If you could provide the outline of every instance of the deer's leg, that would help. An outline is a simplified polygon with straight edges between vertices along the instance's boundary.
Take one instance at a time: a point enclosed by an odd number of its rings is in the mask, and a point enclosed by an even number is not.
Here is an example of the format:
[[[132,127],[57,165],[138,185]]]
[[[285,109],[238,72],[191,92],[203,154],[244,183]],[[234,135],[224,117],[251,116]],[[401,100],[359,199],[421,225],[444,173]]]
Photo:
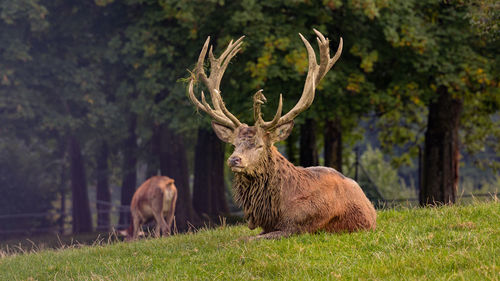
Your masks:
[[[172,220],[173,218],[173,214],[171,215],[170,212],[171,214],[170,210],[169,210],[164,218],[165,222],[161,230],[162,231],[162,235],[170,235],[171,221],[169,218],[169,216],[172,216]]]
[[[141,220],[137,214],[134,214],[132,217],[133,229],[132,238],[133,240],[137,239],[139,231],[141,228],[142,224]]]
[[[155,212],[154,215],[156,223],[154,234],[154,237],[160,237],[161,233],[162,230],[165,229],[166,225],[165,219],[164,218],[162,212]]]
[[[168,208],[168,210],[165,217],[166,219],[166,225],[164,230],[163,231],[164,234],[166,234],[170,235],[171,233],[172,222],[173,222],[175,211],[176,202],[177,198],[177,194],[175,193],[170,203],[170,205]]]
[[[158,191],[152,201],[152,209],[153,213],[156,223],[154,237],[160,237],[161,233],[161,229],[162,231],[164,229],[166,224],[165,220],[163,216],[163,193]]]

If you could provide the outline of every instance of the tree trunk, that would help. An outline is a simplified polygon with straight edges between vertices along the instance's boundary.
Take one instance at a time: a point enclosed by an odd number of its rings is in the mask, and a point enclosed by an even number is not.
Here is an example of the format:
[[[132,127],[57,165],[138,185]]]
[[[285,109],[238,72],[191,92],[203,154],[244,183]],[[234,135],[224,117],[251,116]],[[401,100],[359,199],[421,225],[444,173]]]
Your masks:
[[[217,216],[228,213],[228,207],[226,197],[225,195],[226,189],[224,178],[225,152],[225,145],[215,134],[211,128],[210,131],[210,141],[212,148],[212,166],[211,171],[212,179],[212,215]]]
[[[108,231],[110,228],[110,204],[111,196],[109,187],[108,162],[109,149],[106,141],[103,141],[99,149],[97,156],[97,182],[96,193],[97,225],[97,229],[100,231]]]
[[[173,178],[178,191],[178,196],[175,213],[175,221],[177,230],[184,231],[188,229],[190,224],[197,225],[199,220],[192,205],[189,182],[189,175],[186,152],[182,136],[175,134],[166,124],[161,126],[161,138],[160,159],[160,164],[161,174]]]
[[[152,130],[151,144],[150,147],[151,155],[149,158],[147,165],[147,178],[158,175],[160,171],[160,157],[161,139],[161,126],[156,124],[154,124]]]
[[[126,206],[128,208],[121,210],[120,215],[119,224],[123,226],[130,224],[130,212],[128,206],[130,206],[133,195],[136,189],[137,179],[136,169],[137,159],[137,140],[135,130],[136,130],[137,116],[131,113],[128,126],[128,135],[124,143],[123,158],[123,169],[122,171],[123,175],[122,182],[121,199],[121,203],[122,207]]]
[[[216,136],[212,129],[208,130],[203,128],[199,128],[197,143],[195,149],[195,159],[193,191],[193,206],[198,214],[205,214],[210,217],[214,218],[221,214],[227,213],[228,209],[225,197],[224,170],[224,145]]]
[[[337,116],[334,120],[326,120],[325,126],[324,137],[324,148],[325,166],[335,168],[337,171],[342,172],[342,143],[341,124],[340,120]]]
[[[294,131],[292,131],[292,132],[286,140],[286,152],[288,161],[289,161],[295,165],[299,165],[298,161],[297,160],[297,153],[298,155],[296,143],[297,141],[297,133]]]
[[[72,198],[73,233],[84,233],[92,231],[92,225],[90,209],[88,195],[86,177],[85,168],[78,139],[74,136],[69,136],[69,152],[71,160],[71,166],[70,170],[71,174]]]
[[[318,155],[316,145],[316,121],[308,117],[303,124],[300,129],[301,134],[300,137],[300,165],[304,167],[314,166],[318,166]]]
[[[65,230],[66,210],[66,190],[65,186],[66,182],[66,175],[65,171],[61,171],[60,193],[61,194],[60,205],[61,203],[60,212],[59,225],[60,231],[60,235],[64,235],[65,234]]]
[[[61,153],[60,157],[61,163],[59,190],[61,196],[60,201],[61,206],[60,209],[60,215],[59,222],[60,234],[64,236],[64,231],[66,215],[66,205],[67,177],[66,154],[67,146],[65,141],[60,141],[60,145]]]
[[[212,211],[212,190],[211,169],[210,165],[212,153],[211,149],[214,148],[208,143],[209,139],[208,130],[200,128],[198,130],[198,137],[195,149],[194,179],[193,186],[193,206],[197,213],[203,216],[206,215],[210,216]]]
[[[420,191],[420,205],[426,205],[447,204],[454,203],[456,198],[458,179],[458,157],[459,141],[458,137],[459,121],[462,108],[462,100],[453,98],[445,86],[440,86],[437,91],[439,95],[438,99],[430,104],[427,131],[425,137],[425,141],[423,171],[423,180],[422,187]]]

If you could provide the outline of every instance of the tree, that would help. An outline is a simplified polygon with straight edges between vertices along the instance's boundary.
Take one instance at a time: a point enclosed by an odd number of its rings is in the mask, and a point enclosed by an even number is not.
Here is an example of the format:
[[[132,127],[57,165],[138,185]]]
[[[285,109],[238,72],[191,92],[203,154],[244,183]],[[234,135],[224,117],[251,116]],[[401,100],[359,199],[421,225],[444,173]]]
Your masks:
[[[424,105],[428,105],[427,130],[425,139],[423,184],[421,188],[420,201],[422,205],[430,204],[453,203],[457,192],[459,149],[459,127],[470,127],[466,124],[479,119],[487,123],[495,122],[489,117],[500,107],[495,95],[498,90],[497,83],[492,78],[498,71],[493,50],[474,32],[469,19],[470,5],[459,2],[421,1],[394,4],[380,16],[384,26],[384,36],[389,43],[399,66],[391,69],[407,69],[411,76],[394,73],[397,78],[392,81],[393,103],[406,103],[404,110],[414,112],[419,110],[407,110]],[[462,118],[462,112],[468,111],[467,106],[473,104],[477,107],[483,107],[475,113],[481,117],[467,120]],[[484,139],[485,135],[471,136],[463,142],[466,147],[479,139]],[[489,137],[498,133],[490,132]],[[412,135],[418,137],[419,133],[412,133]]]
[[[198,214],[205,214],[212,218],[216,218],[217,216],[227,214],[228,208],[225,198],[224,169],[225,146],[218,138],[215,134],[212,129],[199,128],[197,142],[195,149],[194,165],[193,200],[193,206]]]
[[[79,202],[81,208],[74,211],[74,224],[82,223],[73,227],[78,231],[89,231],[90,212],[88,212],[88,200],[86,192],[86,182],[83,161],[81,155],[79,141],[76,137],[76,133],[88,108],[84,107],[89,103],[83,103],[78,107],[74,102],[83,97],[70,94],[81,91],[91,91],[92,87],[99,84],[94,81],[88,81],[96,77],[87,74],[96,70],[87,65],[82,66],[74,58],[81,58],[81,48],[71,49],[76,40],[67,36],[70,29],[74,32],[83,30],[87,26],[83,23],[78,29],[71,25],[61,24],[64,19],[53,17],[47,17],[48,11],[56,7],[63,10],[69,7],[59,3],[36,1],[4,1],[2,6],[7,26],[4,34],[13,36],[7,40],[11,46],[6,47],[4,64],[3,83],[2,91],[6,93],[5,98],[10,101],[5,110],[14,114],[4,116],[13,124],[19,124],[15,128],[18,137],[28,137],[35,133],[40,141],[46,142],[48,149],[59,150],[53,146],[54,140],[56,144],[68,142],[68,151],[71,155],[73,192],[74,198],[73,202]],[[61,158],[60,153],[54,153],[53,157]],[[90,96],[86,95],[84,100],[89,100]],[[17,63],[11,64],[16,59]],[[18,110],[12,111],[13,107]]]
[[[109,149],[107,141],[103,141],[100,145],[96,155],[97,167],[96,201],[97,219],[97,230],[106,231],[110,229],[110,218],[111,196],[109,182],[109,175],[110,171],[108,165],[109,153]]]
[[[341,124],[339,118],[335,118],[334,120],[326,120],[324,132],[324,144],[325,162],[325,166],[332,167],[336,169],[337,171],[342,172],[342,133]]]
[[[315,119],[307,118],[304,124],[301,125],[300,130],[300,165],[304,167],[315,166],[319,166],[319,161],[317,149],[316,138],[316,124]]]
[[[180,230],[185,230],[189,229],[190,225],[197,225],[199,219],[191,203],[192,200],[189,183],[188,165],[187,160],[186,150],[182,136],[174,133],[167,125],[163,125],[161,130],[162,142],[165,144],[161,147],[160,154],[160,167],[163,175],[167,175],[175,180],[175,184],[178,191],[178,203],[175,212],[175,217],[176,227]]]
[[[69,136],[69,150],[71,169],[72,203],[73,225],[73,233],[83,233],[92,231],[92,223],[90,214],[86,174],[79,141],[75,136]]]

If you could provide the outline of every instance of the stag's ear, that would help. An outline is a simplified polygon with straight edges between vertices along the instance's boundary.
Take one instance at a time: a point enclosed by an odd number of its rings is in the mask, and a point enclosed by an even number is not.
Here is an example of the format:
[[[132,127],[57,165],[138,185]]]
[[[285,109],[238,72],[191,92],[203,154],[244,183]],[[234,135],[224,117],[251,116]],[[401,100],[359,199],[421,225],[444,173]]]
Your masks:
[[[291,120],[276,127],[271,133],[271,139],[273,143],[278,142],[284,140],[291,134],[294,124],[293,120]]]
[[[220,124],[214,121],[212,121],[212,127],[218,137],[218,138],[227,143],[232,143],[232,142],[234,138],[234,131],[233,129]]]

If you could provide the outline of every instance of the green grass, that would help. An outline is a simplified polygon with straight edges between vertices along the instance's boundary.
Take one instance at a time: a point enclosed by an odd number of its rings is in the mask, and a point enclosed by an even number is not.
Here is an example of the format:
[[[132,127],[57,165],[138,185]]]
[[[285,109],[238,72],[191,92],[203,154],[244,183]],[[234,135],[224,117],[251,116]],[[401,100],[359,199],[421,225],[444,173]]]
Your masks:
[[[333,234],[323,233],[302,235],[276,241],[244,241],[237,238],[258,234],[256,230],[251,232],[246,226],[224,227],[158,239],[146,239],[131,243],[122,242],[60,250],[44,250],[37,252],[7,256],[0,259],[0,280],[304,280],[464,280],[500,280],[500,203],[478,203],[474,205],[419,209],[385,210],[378,213],[378,227],[376,231],[347,234]]]

